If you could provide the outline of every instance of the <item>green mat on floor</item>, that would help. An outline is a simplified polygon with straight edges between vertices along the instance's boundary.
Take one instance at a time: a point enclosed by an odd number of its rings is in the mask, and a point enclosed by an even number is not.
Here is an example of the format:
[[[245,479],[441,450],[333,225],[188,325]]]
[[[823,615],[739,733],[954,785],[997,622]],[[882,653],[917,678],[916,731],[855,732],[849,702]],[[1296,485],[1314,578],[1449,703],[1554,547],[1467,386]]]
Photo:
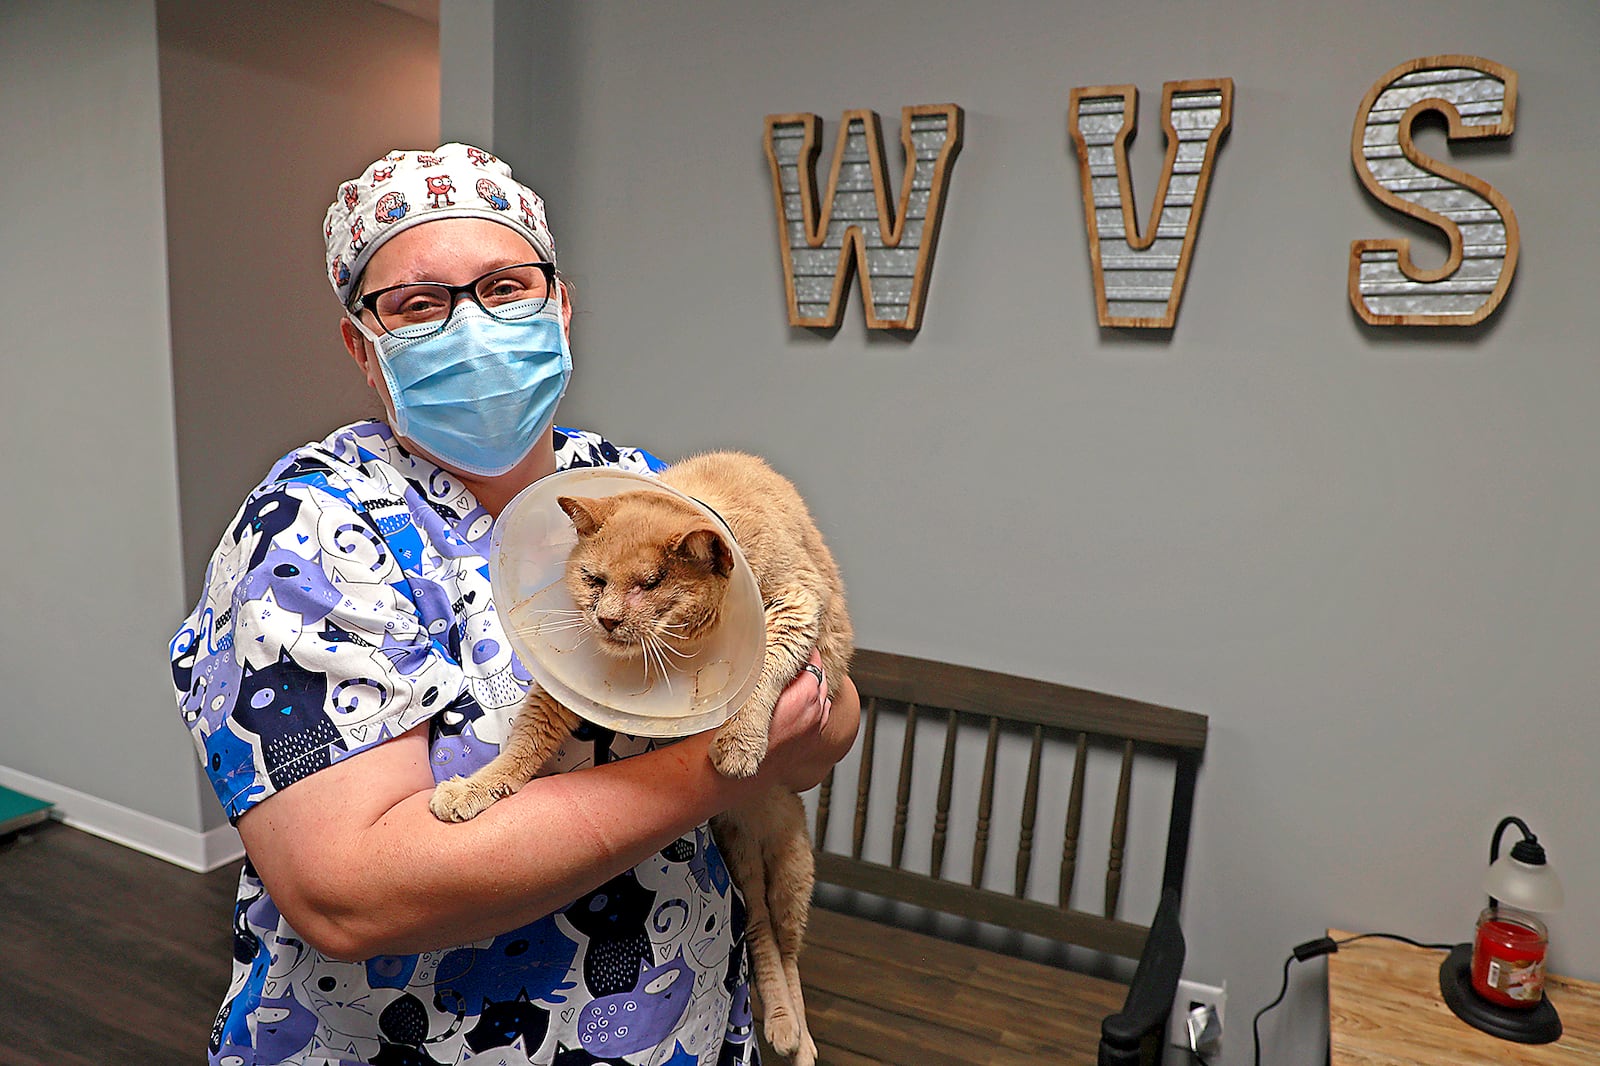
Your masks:
[[[0,786],[0,835],[10,834],[28,826],[44,820],[48,816],[53,804]]]

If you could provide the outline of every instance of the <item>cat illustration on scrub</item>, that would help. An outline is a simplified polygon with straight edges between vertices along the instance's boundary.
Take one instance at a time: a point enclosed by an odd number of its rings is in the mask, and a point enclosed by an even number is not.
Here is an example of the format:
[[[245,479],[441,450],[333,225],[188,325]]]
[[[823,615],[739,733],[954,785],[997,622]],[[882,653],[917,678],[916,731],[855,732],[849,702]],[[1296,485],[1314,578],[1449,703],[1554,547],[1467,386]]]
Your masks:
[[[707,505],[723,518],[754,573],[765,608],[766,650],[754,694],[714,736],[710,756],[718,772],[737,779],[754,775],[767,751],[769,724],[779,695],[817,648],[832,697],[847,671],[854,640],[839,571],[797,489],[760,458],[740,453],[715,451],[669,467],[660,481]],[[573,522],[579,538],[567,561],[566,583],[599,649],[614,657],[638,661],[692,657],[718,625],[734,561],[725,530],[694,507],[665,493],[645,490],[596,499],[562,497],[557,501]],[[799,1066],[812,1066],[817,1053],[806,1026],[796,959],[807,921],[814,878],[814,861],[801,800],[781,787],[713,819],[713,831],[749,906],[748,938],[767,1040]],[[441,820],[467,820],[529,781],[579,723],[579,718],[534,684],[497,758],[471,776],[438,784],[430,806]]]

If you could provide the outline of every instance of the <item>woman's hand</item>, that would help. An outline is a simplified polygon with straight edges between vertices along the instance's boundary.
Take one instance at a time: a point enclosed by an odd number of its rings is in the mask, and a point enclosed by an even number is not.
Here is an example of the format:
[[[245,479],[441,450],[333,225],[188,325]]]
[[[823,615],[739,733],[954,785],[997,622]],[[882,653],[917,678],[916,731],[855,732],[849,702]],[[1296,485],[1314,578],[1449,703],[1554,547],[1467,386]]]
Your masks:
[[[817,785],[854,743],[859,719],[859,698],[849,678],[843,680],[836,699],[827,698],[829,680],[824,674],[820,656],[814,650],[807,665],[780,693],[769,729],[768,753],[757,779],[799,793]]]

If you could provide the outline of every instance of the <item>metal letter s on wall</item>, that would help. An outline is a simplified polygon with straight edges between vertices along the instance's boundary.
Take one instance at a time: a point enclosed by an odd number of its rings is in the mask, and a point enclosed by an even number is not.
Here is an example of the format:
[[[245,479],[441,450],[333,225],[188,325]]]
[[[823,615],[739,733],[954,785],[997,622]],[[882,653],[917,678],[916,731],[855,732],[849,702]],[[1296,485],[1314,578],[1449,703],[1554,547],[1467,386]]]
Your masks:
[[[1423,326],[1470,325],[1486,319],[1502,303],[1514,273],[1520,244],[1516,219],[1506,198],[1486,182],[1423,154],[1411,139],[1414,121],[1423,111],[1436,110],[1447,118],[1449,139],[1509,136],[1515,124],[1516,72],[1499,64],[1474,56],[1447,55],[1412,60],[1389,71],[1370,88],[1357,113],[1351,144],[1352,161],[1363,185],[1382,204],[1442,229],[1449,242],[1449,257],[1439,270],[1421,270],[1412,261],[1408,238],[1358,240],[1351,244],[1348,287],[1351,304],[1367,324]]]

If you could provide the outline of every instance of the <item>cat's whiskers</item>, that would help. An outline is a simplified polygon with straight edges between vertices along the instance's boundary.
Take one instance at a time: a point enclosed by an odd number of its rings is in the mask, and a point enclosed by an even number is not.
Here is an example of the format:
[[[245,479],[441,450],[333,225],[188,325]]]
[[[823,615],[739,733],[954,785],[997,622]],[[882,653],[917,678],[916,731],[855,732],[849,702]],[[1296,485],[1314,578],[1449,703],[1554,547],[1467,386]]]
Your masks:
[[[646,631],[641,634],[641,645],[645,653],[645,679],[647,687],[649,683],[649,668],[652,661],[660,668],[662,679],[666,684],[669,694],[672,690],[669,666],[661,650],[664,645],[660,637],[653,633]]]
[[[717,608],[710,607],[701,611],[698,615],[670,625],[663,625],[659,628],[677,631],[673,635],[680,639],[691,639],[717,626],[721,620]]]
[[[587,620],[580,614],[573,617],[563,618],[539,619],[525,625],[521,628],[538,627],[545,627],[561,625],[584,624]]]
[[[697,639],[705,629],[704,624],[690,621],[675,623],[657,623],[655,628],[664,641],[670,640],[687,641]],[[686,659],[699,655],[698,647],[695,652],[684,652],[680,649],[672,647],[669,642],[666,647],[675,654]]]
[[[643,683],[646,689],[651,686],[651,667],[653,662],[646,634],[640,634],[639,645],[641,653],[641,659],[643,674]]]
[[[585,620],[578,619],[550,622],[536,622],[531,625],[516,627],[507,631],[511,634],[521,636],[529,636],[542,633],[556,633],[579,629],[588,630],[589,626]]]
[[[584,619],[585,612],[577,609],[565,609],[549,608],[547,609],[529,609],[523,614],[543,616],[531,619],[533,625],[550,625],[565,622],[580,621]]]
[[[659,638],[653,638],[651,644],[654,655],[661,670],[662,678],[666,685],[670,696],[672,689],[669,665],[662,651],[662,645]]]
[[[679,649],[672,647],[667,638],[655,633],[652,638],[656,641],[659,650],[668,653],[680,660],[689,660],[698,656],[699,652],[685,652]]]

